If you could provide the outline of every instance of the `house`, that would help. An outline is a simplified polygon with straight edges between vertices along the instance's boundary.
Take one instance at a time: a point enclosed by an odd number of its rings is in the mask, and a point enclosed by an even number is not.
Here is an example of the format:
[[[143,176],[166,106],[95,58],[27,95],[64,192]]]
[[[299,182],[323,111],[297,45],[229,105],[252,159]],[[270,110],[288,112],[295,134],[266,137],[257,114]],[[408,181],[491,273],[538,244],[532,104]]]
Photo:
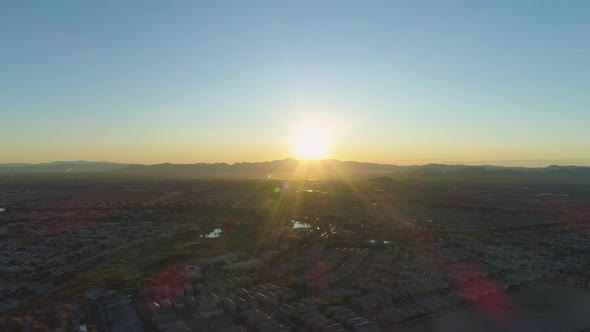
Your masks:
[[[385,321],[391,324],[396,324],[404,320],[406,318],[402,314],[396,311],[392,310],[388,308],[389,309],[384,309],[381,314],[381,318]]]
[[[208,304],[199,305],[197,311],[200,316],[204,318],[209,318],[222,315],[224,313],[222,309],[216,304],[212,303]]]
[[[346,330],[343,325],[339,323],[335,323],[335,324],[324,326],[322,329],[323,332],[342,332],[346,331]]]
[[[106,292],[107,291],[103,288],[99,287],[95,287],[90,289],[85,292],[85,297],[86,299],[91,301],[95,301],[104,296]]]
[[[164,299],[159,302],[161,309],[168,309],[172,308],[172,302],[168,299]]]
[[[374,322],[367,322],[352,326],[352,331],[355,332],[380,332],[383,330]]]
[[[178,320],[176,313],[170,310],[167,310],[154,315],[152,318],[152,322],[156,325],[160,325],[169,323],[174,322]]]
[[[195,265],[188,265],[186,266],[185,267],[184,273],[190,281],[191,280],[197,279],[201,277],[201,268]]]
[[[159,325],[157,325],[158,330],[164,332],[189,332],[191,331],[184,321],[180,320],[179,320],[172,322]]]
[[[218,329],[217,332],[247,332],[246,328],[242,325],[233,325],[231,326],[230,326]]]
[[[238,308],[236,304],[232,299],[228,298],[222,298],[222,302],[224,310],[232,314],[236,314],[238,310]]]

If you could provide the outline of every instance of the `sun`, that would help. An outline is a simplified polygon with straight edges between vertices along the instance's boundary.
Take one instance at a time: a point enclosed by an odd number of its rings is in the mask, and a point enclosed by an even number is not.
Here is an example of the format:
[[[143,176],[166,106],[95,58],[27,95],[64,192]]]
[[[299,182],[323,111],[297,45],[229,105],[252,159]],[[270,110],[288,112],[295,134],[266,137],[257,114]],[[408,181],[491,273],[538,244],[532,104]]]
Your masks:
[[[329,142],[327,130],[315,125],[307,125],[300,128],[295,137],[294,142],[295,151],[297,155],[304,159],[320,159],[326,157],[328,150],[328,144]]]

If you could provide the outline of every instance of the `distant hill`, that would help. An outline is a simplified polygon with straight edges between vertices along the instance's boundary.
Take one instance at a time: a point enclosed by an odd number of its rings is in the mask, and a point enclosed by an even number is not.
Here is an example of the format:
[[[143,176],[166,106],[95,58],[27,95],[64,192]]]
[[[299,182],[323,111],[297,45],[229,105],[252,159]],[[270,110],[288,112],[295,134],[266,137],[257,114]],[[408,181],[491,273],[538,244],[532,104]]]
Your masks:
[[[246,162],[231,164],[221,163],[175,164],[139,165],[130,165],[120,170],[121,174],[129,174],[151,176],[215,178],[269,178],[314,178],[330,178],[342,176],[347,177],[357,177],[377,175],[384,175],[392,172],[405,171],[405,166],[389,165],[349,161],[327,160],[320,160],[302,161],[294,159],[285,159],[265,162]]]
[[[34,164],[22,163],[16,163],[0,164],[0,173],[13,172],[11,173],[30,172],[100,172],[121,170],[129,165],[125,164],[108,162],[75,161],[74,161],[54,161],[56,162]]]
[[[457,166],[444,171],[443,168],[432,168],[427,165],[402,173],[397,172],[388,174],[389,178],[401,180],[420,180],[437,181],[458,182],[462,181],[479,182],[505,182],[518,183],[530,182],[545,183],[543,182],[583,184],[586,185],[590,184],[590,167],[578,166],[552,166],[535,168],[523,167],[479,166]]]
[[[76,173],[99,174],[119,176],[156,177],[169,178],[242,178],[246,179],[281,178],[363,178],[386,177],[394,179],[456,181],[517,181],[521,180],[534,181],[559,180],[590,182],[590,167],[554,165],[542,168],[506,167],[487,165],[477,166],[436,164],[405,166],[349,161],[342,161],[330,159],[305,161],[287,158],[282,160],[259,162],[245,162],[232,164],[218,163],[175,164],[167,163],[152,165],[81,161],[63,161],[35,164],[16,163],[0,164],[0,173]]]
[[[332,175],[352,176],[356,177],[361,176],[382,175],[394,172],[406,171],[412,167],[358,162],[353,161],[321,160],[302,161],[288,158],[289,159],[261,162],[245,162],[232,164],[220,163],[173,164],[169,163],[151,165],[114,163],[108,162],[68,161],[34,164],[0,164],[0,173],[102,173],[116,175],[161,177],[186,178],[265,178],[318,177],[332,177]]]

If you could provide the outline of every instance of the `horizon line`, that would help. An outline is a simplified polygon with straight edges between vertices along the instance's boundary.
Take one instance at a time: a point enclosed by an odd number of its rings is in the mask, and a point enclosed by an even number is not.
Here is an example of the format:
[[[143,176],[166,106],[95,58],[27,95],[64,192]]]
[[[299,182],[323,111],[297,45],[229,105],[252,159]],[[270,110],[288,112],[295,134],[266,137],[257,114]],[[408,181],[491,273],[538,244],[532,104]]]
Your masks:
[[[0,165],[7,166],[11,165],[16,166],[20,165],[27,166],[63,163],[102,163],[107,164],[153,166],[168,164],[175,165],[210,165],[223,164],[231,166],[241,164],[248,164],[265,163],[292,160],[300,162],[304,161],[311,162],[331,161],[344,162],[351,162],[382,165],[385,166],[406,167],[436,165],[459,166],[485,167],[528,168],[544,168],[552,166],[569,167],[590,167],[590,159],[581,159],[577,158],[571,159],[519,159],[507,160],[485,161],[467,161],[463,163],[442,161],[436,162],[437,159],[405,159],[399,161],[421,161],[431,160],[434,162],[426,163],[400,164],[378,161],[365,161],[341,159],[330,158],[308,159],[301,159],[289,157],[280,159],[257,161],[247,161],[225,162],[221,161],[217,162],[204,162],[182,163],[168,161],[155,163],[124,162],[103,160],[85,160],[81,159],[75,160],[58,160],[39,162],[0,162]],[[517,165],[519,163],[531,163],[533,162],[543,162],[543,164],[535,166],[531,165]],[[573,160],[584,161],[582,164],[560,163],[566,161],[575,161]],[[504,163],[514,163],[515,165],[505,165]]]

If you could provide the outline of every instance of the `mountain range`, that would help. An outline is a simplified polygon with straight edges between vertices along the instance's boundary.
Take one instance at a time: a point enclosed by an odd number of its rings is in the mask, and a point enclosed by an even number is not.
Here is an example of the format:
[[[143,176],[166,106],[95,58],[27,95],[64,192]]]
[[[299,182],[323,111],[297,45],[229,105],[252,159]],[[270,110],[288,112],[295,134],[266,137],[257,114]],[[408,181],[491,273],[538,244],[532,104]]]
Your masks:
[[[166,163],[153,165],[82,161],[60,161],[36,164],[20,163],[10,163],[0,164],[0,173],[8,174],[31,173],[96,174],[120,176],[158,177],[167,178],[242,178],[246,179],[285,178],[363,178],[386,177],[402,179],[481,180],[511,180],[526,179],[531,181],[553,179],[590,182],[590,167],[578,166],[553,166],[535,168],[527,167],[477,166],[436,164],[404,166],[329,159],[304,161],[288,158],[281,160],[258,162],[244,162],[231,164],[223,163],[210,163],[178,164]]]

